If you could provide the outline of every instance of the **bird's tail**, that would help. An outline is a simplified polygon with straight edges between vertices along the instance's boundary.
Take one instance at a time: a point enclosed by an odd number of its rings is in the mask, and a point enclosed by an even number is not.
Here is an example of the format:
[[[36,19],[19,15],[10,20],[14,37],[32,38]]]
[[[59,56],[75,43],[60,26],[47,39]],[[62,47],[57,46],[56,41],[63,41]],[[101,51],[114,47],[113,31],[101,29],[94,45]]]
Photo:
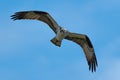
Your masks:
[[[52,40],[51,38],[51,42],[55,45],[60,47],[61,45],[61,41],[57,40],[55,36]]]

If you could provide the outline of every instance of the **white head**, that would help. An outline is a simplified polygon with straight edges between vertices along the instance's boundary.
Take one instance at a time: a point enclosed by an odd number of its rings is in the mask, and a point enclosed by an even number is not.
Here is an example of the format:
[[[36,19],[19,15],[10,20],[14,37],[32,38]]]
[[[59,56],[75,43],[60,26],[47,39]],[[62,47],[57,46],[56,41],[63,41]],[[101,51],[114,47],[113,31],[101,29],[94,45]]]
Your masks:
[[[66,33],[67,31],[67,30],[61,27],[60,28],[60,32],[63,33],[61,32]]]

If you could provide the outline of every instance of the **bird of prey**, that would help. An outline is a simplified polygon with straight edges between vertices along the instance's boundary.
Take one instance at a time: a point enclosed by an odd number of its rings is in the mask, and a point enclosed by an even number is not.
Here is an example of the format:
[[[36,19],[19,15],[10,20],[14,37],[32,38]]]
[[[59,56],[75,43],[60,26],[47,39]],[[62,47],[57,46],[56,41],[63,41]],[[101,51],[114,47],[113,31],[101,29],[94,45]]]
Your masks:
[[[16,20],[28,19],[33,20],[38,20],[43,22],[49,25],[49,27],[53,30],[56,35],[52,40],[51,38],[51,42],[55,45],[60,47],[61,45],[62,40],[65,39],[72,41],[76,43],[81,46],[85,54],[86,58],[87,61],[89,66],[89,70],[92,70],[90,71],[95,72],[96,70],[97,64],[97,60],[96,58],[94,49],[92,44],[90,40],[87,35],[83,34],[74,33],[69,31],[58,25],[58,24],[52,17],[49,13],[42,11],[20,11],[22,12],[17,12],[11,16],[11,19]]]

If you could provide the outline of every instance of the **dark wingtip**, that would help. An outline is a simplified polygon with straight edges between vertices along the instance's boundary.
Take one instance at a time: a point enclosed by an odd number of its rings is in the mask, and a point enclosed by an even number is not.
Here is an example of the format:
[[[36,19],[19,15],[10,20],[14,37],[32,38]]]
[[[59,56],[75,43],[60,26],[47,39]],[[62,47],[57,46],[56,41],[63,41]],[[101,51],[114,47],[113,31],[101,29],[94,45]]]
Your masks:
[[[18,12],[14,13],[14,14],[10,16],[13,21],[23,19],[24,17],[24,13],[26,12]]]
[[[96,58],[95,59],[94,61],[88,61],[89,69],[91,72],[96,72],[96,69],[98,66]]]
[[[16,15],[12,15],[10,16],[13,21],[17,20]]]

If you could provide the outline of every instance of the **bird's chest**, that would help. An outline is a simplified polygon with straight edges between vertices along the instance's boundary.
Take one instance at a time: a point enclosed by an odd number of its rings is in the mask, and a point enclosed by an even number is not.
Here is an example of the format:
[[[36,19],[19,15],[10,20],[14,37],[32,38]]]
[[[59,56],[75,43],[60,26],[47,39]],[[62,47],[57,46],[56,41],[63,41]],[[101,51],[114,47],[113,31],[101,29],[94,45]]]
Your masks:
[[[63,32],[59,32],[61,31],[57,32],[56,38],[58,39],[56,40],[60,40],[60,41],[64,38],[66,34]]]

